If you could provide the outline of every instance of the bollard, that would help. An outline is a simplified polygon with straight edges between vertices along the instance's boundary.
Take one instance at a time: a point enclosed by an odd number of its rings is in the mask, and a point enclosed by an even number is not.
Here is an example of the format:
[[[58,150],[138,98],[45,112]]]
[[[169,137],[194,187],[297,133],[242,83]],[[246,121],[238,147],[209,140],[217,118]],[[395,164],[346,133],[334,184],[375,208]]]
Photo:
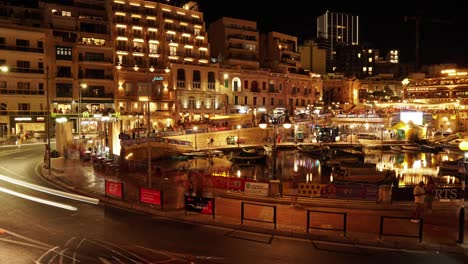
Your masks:
[[[460,208],[459,223],[459,237],[458,242],[460,243],[464,243],[464,231],[465,211],[464,207],[462,207]]]

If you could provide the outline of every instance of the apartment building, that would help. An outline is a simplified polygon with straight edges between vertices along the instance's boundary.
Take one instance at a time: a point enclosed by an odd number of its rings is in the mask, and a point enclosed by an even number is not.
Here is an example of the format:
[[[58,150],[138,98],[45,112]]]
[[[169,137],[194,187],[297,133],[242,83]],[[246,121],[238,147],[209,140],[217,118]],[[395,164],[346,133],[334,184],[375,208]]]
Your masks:
[[[63,117],[73,124],[73,132],[83,134],[97,134],[102,130],[104,125],[102,121],[103,116],[115,119],[114,97],[113,58],[113,43],[110,37],[109,22],[107,18],[105,0],[77,0],[72,4],[51,3],[46,1],[39,3],[44,15],[44,22],[51,31],[47,44],[48,73],[50,89],[51,110],[53,119]]]
[[[230,65],[239,66],[243,69],[260,69],[259,40],[259,32],[257,28],[257,22],[246,20],[227,17],[222,17],[209,25],[208,29],[210,45],[212,54],[221,65]]]
[[[46,99],[46,92],[47,86],[45,74],[45,68],[47,64],[45,48],[48,30],[40,27],[42,23],[42,13],[38,8],[0,4],[0,53],[0,137],[16,136],[21,133],[33,136],[33,132],[45,132],[47,112]]]
[[[260,58],[261,64],[263,68],[267,68],[274,69],[280,72],[297,72],[302,69],[301,62],[300,53],[298,53],[298,48],[297,37],[277,32],[268,32],[260,34]]]

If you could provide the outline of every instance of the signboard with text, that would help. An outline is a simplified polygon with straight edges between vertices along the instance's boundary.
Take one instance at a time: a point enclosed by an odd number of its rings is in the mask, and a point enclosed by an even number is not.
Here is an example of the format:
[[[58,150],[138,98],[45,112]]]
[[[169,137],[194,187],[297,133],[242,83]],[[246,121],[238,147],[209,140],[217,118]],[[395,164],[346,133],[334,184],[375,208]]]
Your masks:
[[[140,202],[157,205],[161,205],[161,191],[159,190],[155,190],[144,188],[140,188]]]
[[[269,184],[267,183],[246,182],[245,182],[245,191],[244,189],[245,194],[257,195],[262,196],[268,196],[269,192]]]
[[[123,198],[123,183],[119,182],[116,182],[105,180],[105,194],[106,196],[110,196],[117,197],[121,199]]]
[[[215,210],[215,199],[213,198],[208,198],[196,196],[185,196],[185,209],[186,211],[197,212],[203,214],[209,214],[214,216]]]

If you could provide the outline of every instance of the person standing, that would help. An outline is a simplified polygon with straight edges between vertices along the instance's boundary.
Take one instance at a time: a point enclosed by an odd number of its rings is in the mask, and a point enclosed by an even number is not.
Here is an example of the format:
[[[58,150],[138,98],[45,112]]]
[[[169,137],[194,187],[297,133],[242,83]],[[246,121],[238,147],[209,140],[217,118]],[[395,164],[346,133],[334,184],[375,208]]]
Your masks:
[[[419,184],[414,187],[413,192],[414,197],[415,209],[413,219],[410,220],[415,223],[419,223],[423,215],[425,198],[426,192],[424,181],[420,181]]]
[[[430,214],[432,213],[432,205],[435,198],[435,183],[433,178],[431,177],[430,176],[426,185],[426,189],[425,202],[427,213]]]

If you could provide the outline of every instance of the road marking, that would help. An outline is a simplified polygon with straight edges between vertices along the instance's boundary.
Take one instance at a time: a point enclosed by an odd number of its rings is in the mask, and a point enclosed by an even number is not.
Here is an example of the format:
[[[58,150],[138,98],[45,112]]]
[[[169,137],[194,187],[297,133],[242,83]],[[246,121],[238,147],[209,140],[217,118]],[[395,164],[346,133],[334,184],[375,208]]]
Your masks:
[[[97,205],[98,203],[99,205],[99,199],[92,198],[80,195],[65,192],[41,186],[23,181],[16,179],[11,178],[7,176],[3,175],[0,174],[0,180],[1,180],[21,186],[32,189],[42,192],[62,197],[79,201]],[[0,166],[0,168],[1,168],[8,171],[8,170]]]

